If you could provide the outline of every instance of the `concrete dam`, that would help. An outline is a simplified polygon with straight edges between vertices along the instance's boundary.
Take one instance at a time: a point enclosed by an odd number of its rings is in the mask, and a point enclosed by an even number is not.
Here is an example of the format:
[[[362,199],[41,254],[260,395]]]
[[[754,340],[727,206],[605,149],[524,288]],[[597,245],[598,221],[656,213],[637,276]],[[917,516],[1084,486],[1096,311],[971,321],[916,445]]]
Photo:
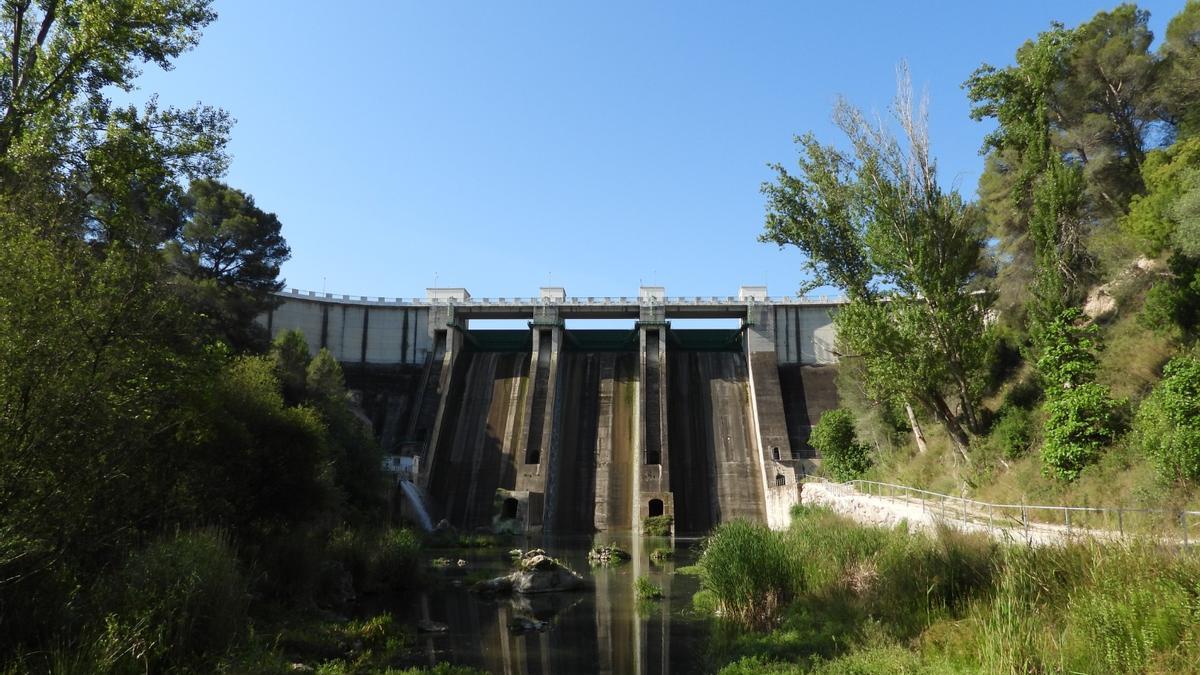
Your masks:
[[[769,298],[764,287],[741,287],[736,297],[668,297],[662,287],[641,287],[636,298],[568,298],[563,288],[542,288],[536,298],[474,298],[462,288],[429,288],[425,299],[371,298],[294,291],[279,293],[280,306],[260,319],[273,337],[286,330],[302,330],[313,352],[325,347],[343,364],[348,386],[358,394],[392,466],[424,493],[431,517],[467,529],[492,527],[552,533],[639,532],[648,517],[671,515],[676,534],[700,534],[725,521],[742,518],[782,528],[799,496],[799,479],[821,462],[806,440],[823,411],[836,407],[833,313],[841,303],[839,299]],[[672,328],[671,320],[735,319],[738,328]],[[575,328],[587,319],[634,319],[632,329]],[[517,331],[471,327],[498,318],[527,324]]]

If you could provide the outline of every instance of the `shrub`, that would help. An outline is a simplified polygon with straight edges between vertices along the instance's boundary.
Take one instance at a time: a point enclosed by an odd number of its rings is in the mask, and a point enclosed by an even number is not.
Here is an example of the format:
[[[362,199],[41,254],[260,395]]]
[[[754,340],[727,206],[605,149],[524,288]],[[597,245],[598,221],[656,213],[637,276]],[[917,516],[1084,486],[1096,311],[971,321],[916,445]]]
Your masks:
[[[1161,478],[1167,481],[1200,481],[1200,360],[1194,356],[1183,356],[1172,360],[1164,369],[1164,378],[1141,405],[1134,421],[1134,441],[1153,462]]]
[[[869,447],[863,443],[858,442],[852,413],[844,408],[824,412],[817,425],[813,428],[809,442],[819,452],[822,459],[822,466],[835,480],[844,481],[859,478],[872,464]]]
[[[639,576],[635,582],[635,595],[638,600],[656,600],[663,598],[663,591],[659,586],[650,581],[648,577],[644,576]]]
[[[1030,412],[1022,408],[1014,407],[1004,407],[994,425],[991,434],[998,448],[1008,459],[1017,459],[1024,455],[1029,449],[1032,423]]]
[[[1061,480],[1071,481],[1077,478],[1081,470],[1098,459],[1101,451],[1116,436],[1116,404],[1108,394],[1108,389],[1092,381],[1056,393],[1044,403],[1046,415],[1042,453],[1044,471]]]
[[[761,630],[771,626],[786,603],[801,586],[801,570],[789,555],[780,535],[763,526],[734,520],[717,528],[709,538],[699,561],[702,588],[713,593],[718,613],[745,626]]]
[[[673,524],[673,517],[665,514],[664,515],[647,517],[643,519],[642,528],[642,534],[646,536],[667,536],[671,535]]]
[[[107,613],[103,634],[98,644],[101,670],[112,671],[129,670],[159,672],[182,666],[207,663],[224,653],[242,630],[247,595],[246,586],[227,535],[217,530],[200,530],[177,534],[134,553],[106,585],[102,610]]]

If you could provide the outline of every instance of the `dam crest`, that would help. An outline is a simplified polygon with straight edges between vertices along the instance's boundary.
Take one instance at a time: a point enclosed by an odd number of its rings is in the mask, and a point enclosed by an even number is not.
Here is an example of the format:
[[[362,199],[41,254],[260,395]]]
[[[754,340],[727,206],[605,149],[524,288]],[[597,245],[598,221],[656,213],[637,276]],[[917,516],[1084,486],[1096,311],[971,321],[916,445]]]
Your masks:
[[[562,287],[542,287],[535,298],[474,298],[464,288],[429,288],[424,298],[373,298],[291,290],[277,294],[279,306],[258,319],[273,337],[286,330],[302,330],[311,350],[328,349],[344,368],[348,387],[356,391],[389,459],[403,460],[410,480],[427,496],[432,517],[460,527],[555,533],[641,531],[648,518],[670,516],[676,534],[702,534],[719,523],[741,518],[783,528],[791,506],[799,501],[800,478],[820,463],[807,438],[822,412],[837,406],[835,336],[832,317],[844,299],[769,297],[764,286],[742,286],[734,297],[671,297],[659,286],[643,286],[633,297],[568,297]],[[737,328],[672,328],[671,321],[722,318]],[[631,328],[580,328],[590,319],[634,320]],[[517,330],[475,329],[489,320],[515,320],[528,326]]]

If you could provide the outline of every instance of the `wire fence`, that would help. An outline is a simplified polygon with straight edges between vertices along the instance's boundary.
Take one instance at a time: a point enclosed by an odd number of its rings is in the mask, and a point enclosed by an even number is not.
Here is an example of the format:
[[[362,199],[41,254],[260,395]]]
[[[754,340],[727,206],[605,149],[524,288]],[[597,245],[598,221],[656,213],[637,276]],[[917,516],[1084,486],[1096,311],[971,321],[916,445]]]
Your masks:
[[[1060,536],[1086,536],[1102,540],[1120,540],[1129,537],[1152,536],[1187,547],[1196,542],[1200,526],[1200,511],[1117,507],[1059,506],[993,503],[934,492],[913,487],[869,480],[853,480],[834,484],[852,488],[862,494],[903,503],[946,521],[969,523],[992,532],[1005,532],[1031,540],[1035,537]]]

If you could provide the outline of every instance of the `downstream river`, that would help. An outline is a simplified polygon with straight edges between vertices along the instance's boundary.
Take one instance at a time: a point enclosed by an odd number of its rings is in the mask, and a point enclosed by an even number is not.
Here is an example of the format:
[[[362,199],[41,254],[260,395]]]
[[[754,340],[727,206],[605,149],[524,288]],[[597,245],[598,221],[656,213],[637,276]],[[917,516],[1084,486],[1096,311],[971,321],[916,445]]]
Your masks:
[[[439,582],[403,598],[391,598],[395,614],[413,623],[423,619],[447,625],[446,632],[419,635],[419,654],[411,665],[432,665],[443,661],[506,674],[608,673],[621,674],[698,673],[711,669],[706,662],[708,621],[692,609],[692,596],[698,589],[698,577],[674,573],[679,567],[695,564],[694,540],[658,538],[635,539],[627,535],[600,534],[593,537],[549,538],[512,538],[512,548],[541,548],[587,578],[588,591],[505,597],[482,596],[469,591],[470,582],[482,576],[499,576],[510,571],[512,562],[506,549],[432,551],[431,558],[443,555],[453,561]],[[589,566],[586,553],[595,545],[612,543],[633,554],[632,560],[605,567]],[[643,575],[662,590],[664,598],[656,601],[637,600],[634,581]],[[544,629],[522,632],[512,625],[527,618],[546,623]],[[650,555],[661,548],[673,551],[667,558]],[[463,569],[454,564],[459,558],[469,562]]]

